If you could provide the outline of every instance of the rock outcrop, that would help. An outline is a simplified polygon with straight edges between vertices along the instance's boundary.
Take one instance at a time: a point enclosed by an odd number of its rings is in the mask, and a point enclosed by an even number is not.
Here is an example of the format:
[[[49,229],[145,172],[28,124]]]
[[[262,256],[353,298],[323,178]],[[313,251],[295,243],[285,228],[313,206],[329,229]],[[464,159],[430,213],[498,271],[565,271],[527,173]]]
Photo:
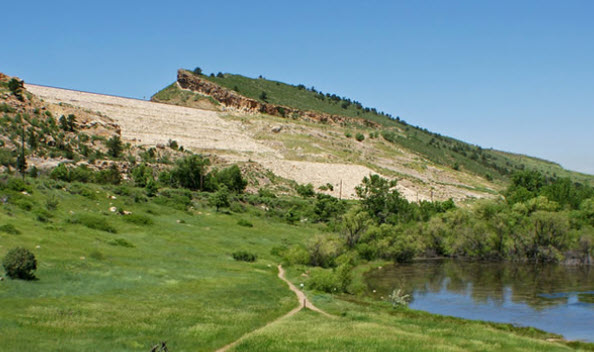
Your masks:
[[[182,69],[178,70],[177,81],[180,87],[200,94],[209,96],[216,100],[227,108],[231,108],[240,112],[253,114],[260,113],[286,118],[299,119],[314,122],[339,125],[355,124],[370,127],[380,127],[377,123],[365,119],[348,117],[318,112],[306,111],[290,107],[266,103],[250,98],[244,96],[232,90],[220,86],[188,71]]]

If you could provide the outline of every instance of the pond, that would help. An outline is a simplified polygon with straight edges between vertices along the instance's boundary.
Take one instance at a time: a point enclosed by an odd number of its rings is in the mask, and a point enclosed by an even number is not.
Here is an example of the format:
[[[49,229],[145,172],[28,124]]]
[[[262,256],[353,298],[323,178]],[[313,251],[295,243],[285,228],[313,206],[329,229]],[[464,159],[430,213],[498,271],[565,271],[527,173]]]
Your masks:
[[[411,296],[409,307],[433,313],[470,319],[509,323],[519,326],[530,326],[546,331],[563,335],[566,339],[594,342],[594,268],[553,265],[542,265],[538,266],[514,263],[472,263],[447,260],[420,261],[409,264],[388,266],[372,270],[366,277],[371,295],[379,299],[386,299],[394,289],[400,289]]]

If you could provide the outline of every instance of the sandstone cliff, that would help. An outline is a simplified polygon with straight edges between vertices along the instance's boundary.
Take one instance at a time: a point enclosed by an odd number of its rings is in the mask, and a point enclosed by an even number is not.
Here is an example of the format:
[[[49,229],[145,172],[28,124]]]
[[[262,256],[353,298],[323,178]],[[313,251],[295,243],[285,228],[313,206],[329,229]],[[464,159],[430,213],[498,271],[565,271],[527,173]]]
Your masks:
[[[254,114],[261,113],[286,118],[290,118],[342,126],[352,124],[370,127],[379,127],[378,123],[363,119],[310,111],[306,111],[290,107],[266,103],[246,97],[234,91],[220,86],[186,70],[180,69],[177,76],[177,82],[182,89],[187,89],[205,95],[212,97],[224,106],[241,112]]]

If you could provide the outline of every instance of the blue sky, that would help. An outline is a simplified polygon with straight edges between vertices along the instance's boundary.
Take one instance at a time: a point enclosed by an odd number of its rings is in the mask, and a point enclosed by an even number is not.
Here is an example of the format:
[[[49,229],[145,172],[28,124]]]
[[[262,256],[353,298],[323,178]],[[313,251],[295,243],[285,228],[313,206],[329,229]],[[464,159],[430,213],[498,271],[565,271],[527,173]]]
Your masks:
[[[433,131],[486,147],[526,154],[558,162],[567,168],[594,174],[594,5],[592,1],[563,0],[557,1],[449,1],[228,1],[102,1],[89,4],[82,1],[3,2],[3,52],[0,56],[0,71],[23,78],[26,82],[141,98],[148,97],[174,80],[177,68],[202,67],[207,73],[222,71],[303,84],[351,98]]]

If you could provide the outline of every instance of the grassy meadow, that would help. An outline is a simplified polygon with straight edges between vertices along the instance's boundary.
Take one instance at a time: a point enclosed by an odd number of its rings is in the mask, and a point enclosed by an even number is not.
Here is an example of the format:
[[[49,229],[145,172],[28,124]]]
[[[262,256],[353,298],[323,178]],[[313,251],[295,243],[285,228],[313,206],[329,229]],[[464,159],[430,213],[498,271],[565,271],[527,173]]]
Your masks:
[[[312,230],[305,231],[300,227],[268,222],[254,215],[224,215],[195,203],[196,209],[189,211],[176,210],[167,205],[134,201],[134,195],[116,195],[118,188],[85,184],[63,184],[65,190],[48,188],[40,181],[27,196],[16,192],[8,192],[8,202],[1,207],[0,224],[13,224],[20,234],[0,233],[0,258],[13,246],[23,246],[33,251],[38,261],[37,281],[5,280],[0,282],[0,343],[2,351],[147,351],[155,342],[166,340],[171,351],[207,351],[223,345],[293,308],[296,304],[294,296],[279,279],[269,249],[281,243],[301,242]],[[232,259],[231,252],[242,248],[258,254],[257,263],[236,262]],[[108,211],[113,206],[133,213],[125,216]],[[245,219],[255,226],[249,227],[237,225],[238,219]],[[46,210],[48,201],[57,205],[55,210]]]
[[[190,210],[182,210],[175,197],[168,198],[165,192],[148,202],[141,188],[62,182],[44,179],[31,180],[26,193],[3,189],[0,218],[0,258],[12,247],[23,246],[33,251],[38,261],[37,280],[31,281],[5,279],[0,282],[0,344],[2,351],[147,351],[159,341],[166,341],[170,351],[213,351],[257,329],[231,350],[238,351],[447,351],[557,351],[574,349],[567,344],[546,342],[553,335],[529,329],[517,329],[507,325],[473,322],[407,310],[395,310],[386,302],[369,301],[358,296],[321,294],[313,291],[307,292],[317,306],[336,316],[330,319],[307,310],[258,330],[295,307],[297,303],[294,295],[277,276],[276,265],[280,259],[270,253],[274,247],[305,243],[323,230],[316,225],[304,224],[291,225],[265,217],[263,210],[248,206],[241,212],[218,212],[205,205],[202,194],[194,192]],[[255,263],[235,261],[231,253],[243,249],[258,256]],[[288,267],[289,279],[299,286],[304,266]]]

